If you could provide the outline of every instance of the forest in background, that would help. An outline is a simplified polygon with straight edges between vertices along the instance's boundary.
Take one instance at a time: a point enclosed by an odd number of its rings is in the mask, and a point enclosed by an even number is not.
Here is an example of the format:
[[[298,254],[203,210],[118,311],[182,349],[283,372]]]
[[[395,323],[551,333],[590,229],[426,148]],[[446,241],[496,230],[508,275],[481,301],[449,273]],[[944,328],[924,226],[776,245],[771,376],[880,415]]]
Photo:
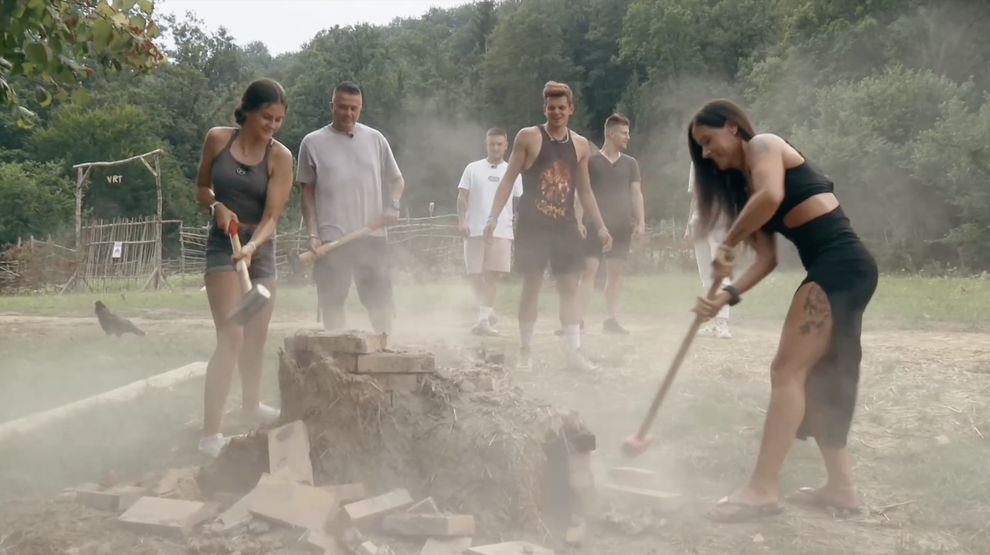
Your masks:
[[[413,216],[425,216],[432,201],[438,213],[454,212],[457,182],[465,164],[483,156],[483,131],[497,124],[510,132],[543,121],[540,90],[548,79],[570,83],[577,97],[572,127],[600,145],[604,119],[616,110],[632,118],[630,151],[642,167],[648,220],[684,219],[688,208],[686,123],[707,99],[727,96],[746,107],[757,130],[783,135],[830,174],[845,210],[886,271],[982,272],[990,266],[990,0],[484,0],[378,26],[333,27],[316,35],[298,52],[273,57],[262,42],[238,45],[223,28],[211,33],[191,13],[182,18],[153,15],[155,24],[176,46],[163,49],[166,61],[146,72],[110,71],[97,62],[81,81],[86,93],[50,101],[25,76],[8,79],[23,104],[38,115],[30,129],[17,124],[17,111],[0,111],[0,245],[49,234],[65,245],[73,244],[75,163],[124,158],[163,147],[164,218],[200,226],[208,218],[194,203],[194,181],[204,134],[213,125],[232,125],[232,111],[244,86],[257,76],[277,79],[287,91],[290,111],[276,138],[296,153],[303,135],[330,121],[328,102],[333,85],[346,78],[359,83],[365,96],[361,122],[380,129],[390,141],[406,180],[405,203]],[[86,218],[147,217],[155,212],[154,180],[140,162],[121,168],[93,170],[83,199]],[[299,207],[294,192],[280,226],[289,231],[299,224]],[[122,175],[121,183],[107,183],[107,175]]]

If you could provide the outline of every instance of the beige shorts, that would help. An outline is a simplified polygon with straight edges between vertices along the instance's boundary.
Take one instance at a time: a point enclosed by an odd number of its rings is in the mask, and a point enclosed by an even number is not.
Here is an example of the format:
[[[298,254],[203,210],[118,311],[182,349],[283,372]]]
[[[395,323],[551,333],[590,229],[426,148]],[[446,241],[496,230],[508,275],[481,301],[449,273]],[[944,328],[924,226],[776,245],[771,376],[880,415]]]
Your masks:
[[[511,240],[503,238],[494,238],[493,244],[487,244],[484,237],[471,237],[464,240],[464,252],[467,274],[479,274],[485,271],[508,273],[511,268]]]

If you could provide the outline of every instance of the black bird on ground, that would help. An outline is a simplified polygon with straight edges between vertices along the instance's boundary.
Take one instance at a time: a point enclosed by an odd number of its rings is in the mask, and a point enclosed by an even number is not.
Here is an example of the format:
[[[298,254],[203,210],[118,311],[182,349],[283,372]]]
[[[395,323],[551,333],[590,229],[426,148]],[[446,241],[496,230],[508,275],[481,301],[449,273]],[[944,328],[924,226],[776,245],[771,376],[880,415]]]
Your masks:
[[[112,334],[118,337],[127,333],[132,333],[138,336],[146,336],[145,332],[136,327],[131,321],[123,317],[114,314],[99,300],[95,302],[95,312],[102,328],[108,336]]]

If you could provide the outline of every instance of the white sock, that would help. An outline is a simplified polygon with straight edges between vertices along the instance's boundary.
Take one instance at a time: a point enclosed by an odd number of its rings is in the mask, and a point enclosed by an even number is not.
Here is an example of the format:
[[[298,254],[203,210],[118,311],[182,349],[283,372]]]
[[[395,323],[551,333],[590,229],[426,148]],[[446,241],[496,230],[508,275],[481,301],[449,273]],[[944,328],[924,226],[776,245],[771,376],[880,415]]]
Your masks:
[[[568,351],[573,352],[578,351],[581,346],[581,332],[579,324],[575,324],[571,325],[563,326],[564,335],[567,341]]]
[[[481,306],[480,309],[479,318],[479,322],[488,320],[493,311],[493,307],[489,307]]]
[[[522,347],[526,348],[530,347],[533,334],[535,326],[535,322],[525,323],[520,322],[519,326],[520,332],[520,338]]]

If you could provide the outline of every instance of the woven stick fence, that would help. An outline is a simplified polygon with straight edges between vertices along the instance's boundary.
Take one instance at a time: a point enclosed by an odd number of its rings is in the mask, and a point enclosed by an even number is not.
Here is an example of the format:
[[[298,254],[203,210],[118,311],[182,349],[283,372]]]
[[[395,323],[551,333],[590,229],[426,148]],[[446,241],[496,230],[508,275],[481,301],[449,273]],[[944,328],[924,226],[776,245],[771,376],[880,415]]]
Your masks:
[[[31,237],[26,240],[20,240],[13,246],[0,254],[0,294],[13,294],[56,292],[75,272],[75,251],[54,243],[50,236],[44,242]]]
[[[393,268],[399,278],[414,281],[445,276],[459,276],[464,272],[463,251],[463,237],[459,234],[456,213],[416,218],[406,217],[386,231]],[[695,266],[693,250],[682,242],[683,227],[672,221],[662,221],[649,228],[642,241],[634,246],[627,264],[629,273],[652,273],[675,270],[692,270]],[[291,282],[301,282],[309,277],[311,266],[294,262],[297,256],[308,249],[308,236],[301,226],[296,230],[276,234],[276,261],[279,279]],[[179,262],[166,262],[166,268],[177,268],[182,275],[202,274],[205,263],[205,250],[208,227],[180,227],[181,255]]]
[[[130,290],[140,286],[144,289],[157,278],[168,287],[161,270],[161,243],[159,239],[161,232],[161,224],[182,224],[177,220],[161,221],[154,217],[132,219],[116,218],[110,222],[98,220],[80,228],[80,238],[84,248],[79,258],[80,264],[75,277],[92,292],[105,292]]]

